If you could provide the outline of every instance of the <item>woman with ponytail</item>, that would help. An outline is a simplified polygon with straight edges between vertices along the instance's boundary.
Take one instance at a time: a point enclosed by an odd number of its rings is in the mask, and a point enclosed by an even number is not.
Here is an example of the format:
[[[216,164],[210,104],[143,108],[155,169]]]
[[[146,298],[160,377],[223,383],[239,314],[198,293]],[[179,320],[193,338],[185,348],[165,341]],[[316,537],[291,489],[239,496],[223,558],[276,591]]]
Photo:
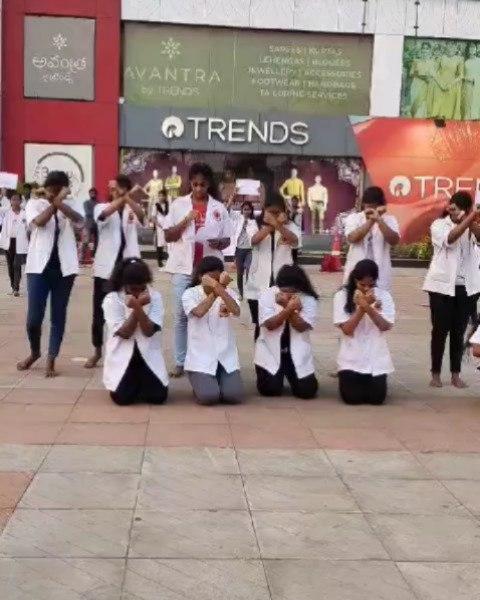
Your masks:
[[[395,305],[389,292],[376,287],[379,273],[378,267],[375,262],[369,259],[359,261],[350,274],[345,287],[338,291],[334,298],[334,323],[341,331],[342,335],[339,353],[337,358],[340,396],[346,404],[368,404],[379,405],[384,403],[387,393],[387,375],[394,370],[385,334],[393,326],[395,318]]]

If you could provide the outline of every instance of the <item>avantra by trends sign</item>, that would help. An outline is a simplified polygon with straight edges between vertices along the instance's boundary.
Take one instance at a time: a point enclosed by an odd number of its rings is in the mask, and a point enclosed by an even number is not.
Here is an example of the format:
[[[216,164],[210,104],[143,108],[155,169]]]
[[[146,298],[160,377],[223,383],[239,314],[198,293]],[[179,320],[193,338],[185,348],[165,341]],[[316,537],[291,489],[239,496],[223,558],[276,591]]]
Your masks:
[[[300,121],[289,123],[279,120],[271,120],[255,121],[250,119],[238,118],[225,119],[217,117],[195,116],[189,116],[182,118],[174,115],[170,115],[164,119],[161,125],[161,130],[164,137],[170,140],[185,137],[189,139],[213,142],[217,141],[232,144],[259,143],[274,145],[281,145],[287,143],[299,146],[304,146],[310,142],[309,129],[307,123]]]

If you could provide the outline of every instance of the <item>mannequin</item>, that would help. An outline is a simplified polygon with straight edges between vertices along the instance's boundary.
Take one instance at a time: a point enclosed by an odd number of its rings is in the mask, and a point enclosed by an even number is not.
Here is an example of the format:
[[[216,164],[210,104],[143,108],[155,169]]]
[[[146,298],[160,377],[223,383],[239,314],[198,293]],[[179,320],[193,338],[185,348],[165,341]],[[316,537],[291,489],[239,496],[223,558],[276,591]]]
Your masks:
[[[225,205],[235,203],[236,199],[236,177],[234,172],[232,168],[227,168],[224,172],[222,180],[219,185],[218,188],[221,199]]]
[[[312,233],[320,233],[324,228],[324,219],[328,204],[328,191],[326,187],[321,184],[322,180],[321,176],[317,175],[315,178],[315,184],[307,189],[307,201],[311,213],[312,225]]]
[[[279,190],[281,194],[289,204],[292,197],[296,196],[299,200],[301,208],[304,208],[305,201],[304,183],[298,176],[298,171],[296,168],[292,168],[290,178],[285,180]]]
[[[159,194],[164,187],[162,179],[159,178],[159,172],[156,168],[152,173],[152,179],[148,182],[144,188],[144,191],[148,194],[149,198],[147,202],[148,204],[147,216],[150,220],[154,214],[155,204],[158,200]]]
[[[180,175],[178,175],[177,166],[173,165],[171,168],[171,174],[166,178],[165,183],[165,188],[167,192],[169,200],[174,201],[180,194],[180,192],[182,183],[182,179]]]

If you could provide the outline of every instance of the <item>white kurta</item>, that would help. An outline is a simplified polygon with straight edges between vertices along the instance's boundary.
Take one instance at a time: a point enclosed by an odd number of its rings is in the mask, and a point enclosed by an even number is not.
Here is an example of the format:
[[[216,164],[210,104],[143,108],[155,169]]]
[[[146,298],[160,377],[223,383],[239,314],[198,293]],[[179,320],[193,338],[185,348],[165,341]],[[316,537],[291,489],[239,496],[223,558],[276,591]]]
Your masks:
[[[161,343],[161,331],[157,331],[150,337],[145,336],[138,325],[131,338],[124,339],[115,334],[124,323],[131,313],[131,309],[125,305],[125,292],[111,292],[104,298],[103,307],[107,329],[107,339],[105,349],[105,356],[103,372],[103,381],[106,388],[110,391],[116,390],[131,360],[136,343],[141,355],[147,365],[158,378],[164,386],[168,386],[168,376],[163,355]],[[151,302],[143,308],[150,320],[161,328],[163,326],[164,308],[160,293],[149,287]]]

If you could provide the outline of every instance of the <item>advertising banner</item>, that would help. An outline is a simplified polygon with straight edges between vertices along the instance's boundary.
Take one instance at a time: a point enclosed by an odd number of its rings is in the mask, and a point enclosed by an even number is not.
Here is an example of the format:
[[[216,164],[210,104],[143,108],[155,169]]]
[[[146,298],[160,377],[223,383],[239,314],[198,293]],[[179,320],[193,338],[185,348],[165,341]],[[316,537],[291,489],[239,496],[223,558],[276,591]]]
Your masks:
[[[26,16],[25,21],[24,60],[24,93],[26,97],[36,98],[95,100],[94,81],[95,19]]]
[[[93,147],[89,145],[34,144],[29,142],[25,147],[25,182],[36,182],[41,186],[50,171],[55,170],[65,171],[69,177],[72,196],[83,200],[88,199],[88,190],[92,187],[93,179]]]
[[[478,41],[447,40],[423,38],[406,38],[404,44],[401,107],[400,115],[408,117],[423,118],[438,118],[464,120],[480,119],[480,45]]]
[[[369,101],[373,42],[370,36],[301,33],[247,30],[155,24],[127,23],[124,34],[124,95],[127,102],[138,105],[210,110],[234,109],[250,111],[276,111],[303,114],[330,116],[369,113]]]
[[[480,188],[480,122],[447,121],[444,127],[439,127],[431,120],[394,119],[378,118],[355,124],[354,130],[366,169],[373,184],[381,186],[387,195],[389,209],[398,219],[401,226],[402,242],[409,243],[421,240],[428,231],[433,220],[442,214],[452,194],[460,190],[468,191],[475,199]]]

